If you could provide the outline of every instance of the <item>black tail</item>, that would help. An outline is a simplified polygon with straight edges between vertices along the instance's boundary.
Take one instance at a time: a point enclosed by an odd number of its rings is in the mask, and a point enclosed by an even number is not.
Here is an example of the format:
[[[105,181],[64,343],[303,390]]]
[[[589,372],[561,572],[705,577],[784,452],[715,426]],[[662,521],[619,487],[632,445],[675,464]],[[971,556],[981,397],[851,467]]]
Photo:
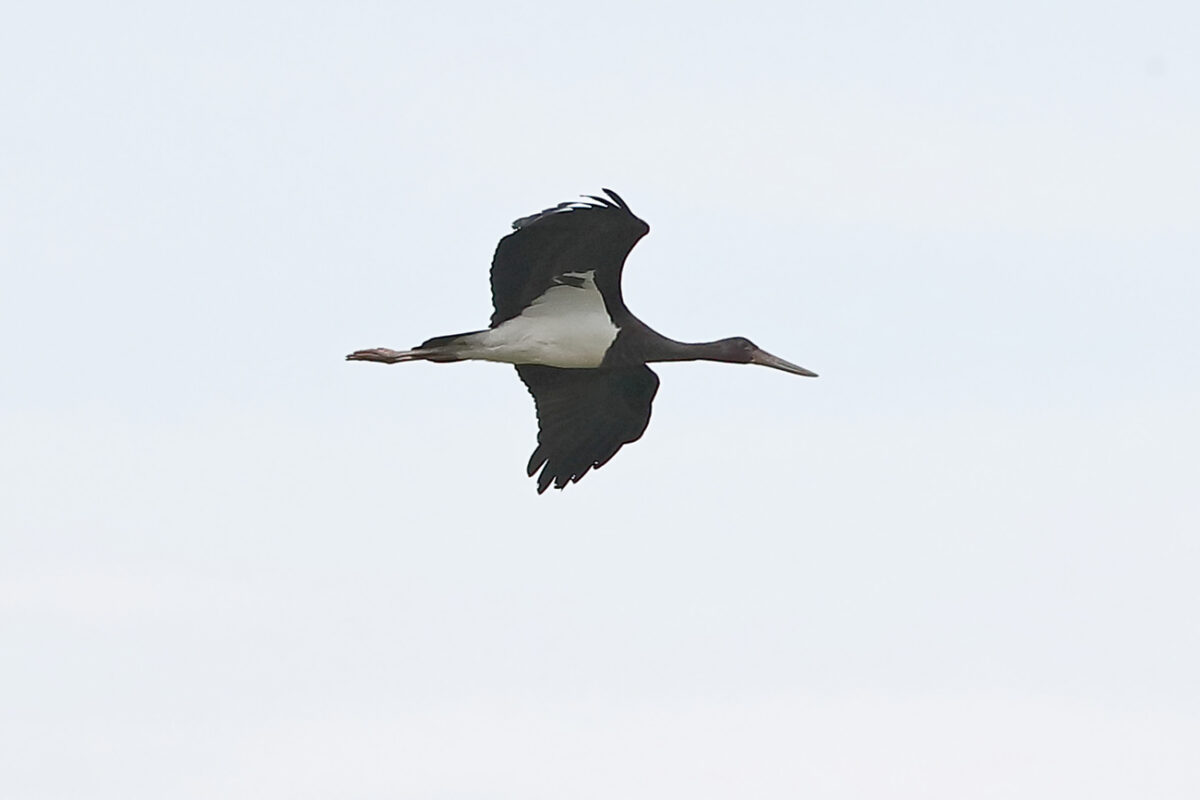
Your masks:
[[[462,340],[467,337],[483,331],[474,331],[464,333],[434,337],[425,341],[411,352],[419,354],[418,359],[443,363],[461,360],[456,352],[456,345],[463,344]]]
[[[463,338],[483,331],[473,331],[471,332],[435,337],[428,339],[419,345],[415,350],[429,350],[442,348],[454,344],[459,340]]]

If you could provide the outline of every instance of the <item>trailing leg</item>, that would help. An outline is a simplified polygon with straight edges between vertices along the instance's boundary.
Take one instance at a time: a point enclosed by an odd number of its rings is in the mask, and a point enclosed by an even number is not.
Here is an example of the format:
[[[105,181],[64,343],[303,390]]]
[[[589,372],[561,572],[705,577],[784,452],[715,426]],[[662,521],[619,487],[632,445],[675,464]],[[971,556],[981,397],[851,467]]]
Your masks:
[[[461,360],[460,353],[467,343],[464,339],[480,332],[475,332],[436,337],[427,340],[417,347],[407,351],[398,351],[386,348],[375,348],[356,351],[346,356],[347,361],[366,361],[389,364],[420,360],[436,362],[448,362]]]
[[[403,351],[397,351],[386,348],[376,348],[356,351],[346,356],[347,361],[368,361],[389,364],[422,359],[417,350]]]

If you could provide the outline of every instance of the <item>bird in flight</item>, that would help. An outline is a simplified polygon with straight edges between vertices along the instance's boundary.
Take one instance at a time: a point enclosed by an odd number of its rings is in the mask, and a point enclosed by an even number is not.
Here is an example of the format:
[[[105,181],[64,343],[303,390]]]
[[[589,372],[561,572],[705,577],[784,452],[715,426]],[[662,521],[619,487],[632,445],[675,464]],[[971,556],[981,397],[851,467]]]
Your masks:
[[[588,195],[581,201],[563,203],[513,222],[514,232],[499,240],[490,271],[494,312],[488,329],[431,338],[411,350],[367,349],[350,353],[345,359],[389,364],[412,361],[447,362],[481,360],[513,364],[533,397],[539,425],[538,443],[526,467],[529,477],[538,472],[537,487],[539,495],[552,484],[559,489],[607,463],[624,445],[638,440],[647,428],[659,380],[648,363],[697,360],[759,364],[798,375],[816,377],[815,373],[762,350],[746,338],[736,337],[701,343],[684,343],[662,336],[633,315],[624,304],[620,279],[628,253],[650,229],[613,190],[603,189],[604,197]]]

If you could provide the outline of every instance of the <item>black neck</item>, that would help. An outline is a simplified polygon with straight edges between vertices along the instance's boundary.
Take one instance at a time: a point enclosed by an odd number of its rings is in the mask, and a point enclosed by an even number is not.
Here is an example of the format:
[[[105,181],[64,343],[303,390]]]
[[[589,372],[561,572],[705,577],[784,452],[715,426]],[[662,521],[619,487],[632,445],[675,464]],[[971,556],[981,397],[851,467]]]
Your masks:
[[[728,362],[738,360],[730,354],[729,340],[695,343],[681,342],[661,335],[643,324],[637,323],[623,327],[610,351],[607,360],[610,365],[661,362],[704,360]]]
[[[728,349],[725,345],[725,340],[694,343],[680,342],[663,337],[661,341],[655,343],[650,356],[646,361],[659,362],[705,360],[712,361],[730,361]]]

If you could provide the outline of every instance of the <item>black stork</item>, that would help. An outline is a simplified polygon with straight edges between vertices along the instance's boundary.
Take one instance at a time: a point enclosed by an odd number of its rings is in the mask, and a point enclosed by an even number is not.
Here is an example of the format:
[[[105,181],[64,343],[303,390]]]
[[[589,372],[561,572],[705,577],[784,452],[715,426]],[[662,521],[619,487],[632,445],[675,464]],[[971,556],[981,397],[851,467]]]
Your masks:
[[[512,222],[514,232],[499,240],[490,272],[494,312],[488,329],[433,338],[406,352],[380,348],[352,352],[346,360],[388,363],[415,361],[447,362],[481,360],[513,364],[534,399],[539,425],[538,444],[527,465],[528,476],[542,470],[537,480],[539,495],[553,483],[559,490],[609,461],[623,445],[638,440],[647,428],[659,380],[647,363],[698,360],[758,364],[813,378],[817,374],[762,350],[746,338],[738,337],[703,343],[683,343],[660,335],[633,315],[623,303],[620,275],[629,252],[650,229],[615,192],[604,188],[605,197],[585,196],[585,201],[567,202]]]

